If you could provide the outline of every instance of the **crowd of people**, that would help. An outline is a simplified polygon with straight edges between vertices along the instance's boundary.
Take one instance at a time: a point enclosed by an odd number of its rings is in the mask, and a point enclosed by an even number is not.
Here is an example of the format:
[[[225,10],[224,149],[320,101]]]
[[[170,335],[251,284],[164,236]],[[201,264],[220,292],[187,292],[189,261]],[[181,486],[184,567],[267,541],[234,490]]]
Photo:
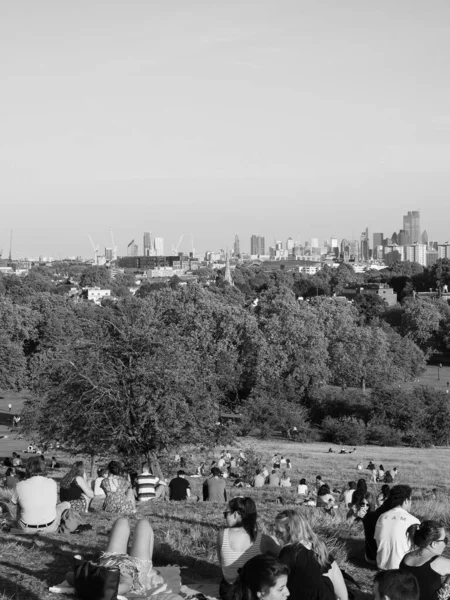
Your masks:
[[[142,519],[137,522],[131,550],[126,552],[130,529],[126,516],[136,513],[138,504],[154,500],[201,501],[200,496],[192,493],[188,475],[182,467],[169,482],[152,473],[149,463],[144,462],[140,473],[130,473],[118,462],[113,460],[92,479],[88,478],[82,461],[75,461],[58,484],[47,472],[59,465],[54,456],[49,462],[42,455],[34,454],[24,463],[16,452],[11,457],[3,462],[6,467],[4,486],[12,490],[11,502],[17,509],[15,526],[26,533],[54,533],[58,531],[62,514],[69,508],[81,514],[89,511],[95,501],[97,508],[119,516],[112,529],[109,543],[98,564],[105,567],[121,569],[121,592],[142,592],[159,583],[158,575],[152,567],[153,531],[148,521]],[[348,482],[346,489],[332,488],[320,474],[310,487],[304,477],[294,486],[287,474],[292,467],[288,458],[274,454],[270,471],[265,467],[257,469],[253,481],[254,488],[266,486],[293,487],[295,503],[321,510],[330,516],[345,519],[351,524],[361,523],[364,534],[364,560],[380,571],[375,578],[375,599],[422,600],[438,600],[444,577],[450,576],[450,560],[442,556],[448,542],[444,524],[434,520],[421,521],[411,514],[412,490],[409,486],[383,483],[388,472],[394,480],[399,469],[384,470],[383,465],[376,468],[372,461],[368,464],[369,483],[373,483],[372,471],[377,470],[378,493],[369,492],[367,478]],[[251,498],[239,496],[227,499],[226,477],[232,458],[224,451],[202,484],[203,500],[227,505],[224,511],[225,526],[217,534],[217,551],[222,573],[219,592],[221,600],[242,600],[257,599],[282,600],[290,595],[297,600],[348,600],[344,576],[325,543],[312,528],[306,511],[302,508],[281,510],[272,522],[272,536],[259,530],[256,502]],[[239,452],[239,462],[246,461],[245,453]],[[180,467],[184,463],[179,459],[174,461]],[[287,478],[289,485],[281,483]]]

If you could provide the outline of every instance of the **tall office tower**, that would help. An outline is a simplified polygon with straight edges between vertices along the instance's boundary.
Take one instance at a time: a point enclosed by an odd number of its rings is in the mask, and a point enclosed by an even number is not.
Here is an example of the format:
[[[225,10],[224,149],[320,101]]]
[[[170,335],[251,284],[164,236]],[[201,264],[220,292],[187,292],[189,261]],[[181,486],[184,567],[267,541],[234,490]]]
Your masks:
[[[111,261],[113,258],[113,249],[109,247],[105,247],[105,252],[104,250],[105,258],[107,261]]]
[[[427,245],[428,245],[428,234],[426,230],[424,230],[421,235],[421,243]]]
[[[391,240],[392,244],[398,244],[398,236],[397,232],[393,232],[392,237],[391,235]]]
[[[383,257],[382,250],[380,252],[380,246],[381,248],[384,244],[383,239],[384,241],[383,233],[373,233],[373,255],[375,259],[380,259]]]
[[[251,246],[250,244],[251,250],[251,255],[265,255],[265,239],[263,236],[253,235],[251,237]]]
[[[318,238],[311,238],[311,248],[313,249],[317,249],[321,246],[319,246],[319,242]]]
[[[290,236],[286,241],[286,246],[285,246],[287,251],[289,255],[293,254],[294,246],[294,241]]]
[[[420,211],[408,211],[407,215],[403,215],[403,228],[406,233],[406,244],[420,243],[420,238],[421,234],[420,229]]]
[[[333,237],[331,237],[330,244],[332,250],[339,247],[338,244],[338,239]]]
[[[369,231],[367,227],[361,234],[360,241],[361,256],[361,260],[365,261],[369,260]]]
[[[349,260],[358,261],[359,261],[361,256],[360,249],[360,245],[358,240],[350,240],[349,243]]]
[[[450,246],[449,242],[444,242],[446,243],[440,244],[438,246],[438,258],[441,259],[446,259],[444,258],[450,259]]]
[[[349,260],[350,254],[350,244],[348,240],[344,239],[342,239],[340,247],[341,255],[344,261],[345,260]]]
[[[144,232],[143,241],[143,255],[145,256],[149,256],[151,255],[151,251],[154,247],[152,232]]]
[[[233,251],[234,257],[240,257],[240,241],[238,236],[236,233],[233,247],[234,253]]]
[[[155,255],[158,256],[164,256],[164,239],[161,237],[155,237],[154,240],[154,247]]]
[[[410,244],[409,239],[409,235],[405,230],[401,229],[398,233],[397,238],[397,243],[402,246]]]
[[[138,256],[138,246],[133,239],[128,245],[127,248],[127,256]]]

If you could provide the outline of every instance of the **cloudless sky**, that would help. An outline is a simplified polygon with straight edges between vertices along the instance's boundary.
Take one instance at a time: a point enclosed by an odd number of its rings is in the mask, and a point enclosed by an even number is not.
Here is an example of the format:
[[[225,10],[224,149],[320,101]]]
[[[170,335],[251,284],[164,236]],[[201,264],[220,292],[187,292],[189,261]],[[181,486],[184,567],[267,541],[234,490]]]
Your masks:
[[[421,209],[421,229],[427,229],[430,239],[450,239],[450,2],[446,0],[112,0],[17,0],[0,3],[0,246],[7,255],[10,229],[14,229],[13,256],[91,254],[88,231],[101,248],[109,244],[111,227],[122,254],[133,237],[141,247],[144,229],[164,238],[166,252],[184,234],[181,250],[191,250],[191,231],[196,251],[231,247],[236,233],[241,237],[241,249],[248,252],[251,233],[266,235],[266,246],[276,240],[358,236],[365,226],[388,235],[401,228],[405,211]]]

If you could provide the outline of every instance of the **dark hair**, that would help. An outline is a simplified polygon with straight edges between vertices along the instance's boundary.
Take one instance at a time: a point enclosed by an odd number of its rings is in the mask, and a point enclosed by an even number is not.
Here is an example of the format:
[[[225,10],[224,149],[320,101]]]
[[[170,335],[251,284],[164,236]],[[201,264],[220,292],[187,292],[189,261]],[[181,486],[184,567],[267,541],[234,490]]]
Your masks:
[[[99,477],[103,477],[105,472],[106,472],[106,469],[102,467],[98,468],[97,472],[97,476]]]
[[[357,486],[356,482],[355,481],[352,481],[348,482],[349,489],[353,489],[356,490]]]
[[[389,505],[390,509],[400,506],[407,500],[411,498],[412,494],[412,488],[407,485],[396,485],[391,488],[388,500]]]
[[[330,487],[326,484],[322,484],[318,490],[317,495],[320,496],[324,496],[331,493]]]
[[[217,467],[213,467],[211,470],[211,474],[215,477],[217,477],[221,475],[221,470]]]
[[[379,470],[380,469],[384,471],[385,470],[383,465],[381,463],[379,466]]]
[[[236,497],[229,500],[228,507],[230,512],[237,512],[241,518],[240,524],[248,534],[252,542],[256,539],[257,531],[257,510],[254,501],[249,497]]]
[[[389,496],[390,492],[390,486],[387,484],[383,484],[381,488],[381,492],[386,500]]]
[[[260,469],[256,469],[256,475],[258,475],[262,472],[261,471]]]
[[[113,475],[118,476],[122,475],[122,468],[121,464],[117,461],[112,460],[108,465],[108,471]]]
[[[389,597],[390,600],[419,600],[420,591],[418,583],[415,577],[409,571],[393,570],[379,571],[374,578],[374,584],[378,584],[378,590],[380,598]]]
[[[319,475],[317,475],[316,478],[316,480],[322,480],[322,477]]]
[[[15,468],[11,467],[7,469],[5,475],[7,477],[13,475],[14,471],[14,469]]]
[[[141,466],[143,472],[145,470],[150,470],[150,464],[147,462],[143,462]]]
[[[184,470],[178,470],[177,472],[177,476],[185,475],[186,474]]]
[[[356,502],[352,501],[352,503],[357,505],[358,508],[361,508],[363,501],[367,501],[369,505],[368,512],[371,512],[375,510],[375,499],[373,495],[369,492],[367,492]],[[354,494],[353,499],[355,495],[356,494]]]
[[[238,570],[239,576],[233,586],[231,596],[233,600],[259,600],[258,593],[265,594],[275,586],[279,577],[288,575],[288,567],[274,558],[268,555],[259,555],[252,558],[245,563],[243,567]]]
[[[438,541],[441,537],[441,531],[444,525],[441,521],[426,520],[421,523],[411,525],[407,530],[407,535],[413,545],[420,551],[427,547],[433,542]]]
[[[306,479],[304,478],[302,478],[299,483],[303,485],[307,484],[306,483]]]
[[[43,476],[47,476],[47,469],[45,464],[38,455],[36,455],[29,458],[27,462],[26,470],[28,478],[39,475]]]
[[[78,476],[82,476],[84,469],[84,465],[83,461],[76,461],[71,467],[67,474],[63,477],[60,483],[60,489],[68,489],[72,483]]]
[[[365,494],[367,491],[367,483],[365,479],[364,478],[360,478],[357,483],[356,490],[358,491],[362,490]]]

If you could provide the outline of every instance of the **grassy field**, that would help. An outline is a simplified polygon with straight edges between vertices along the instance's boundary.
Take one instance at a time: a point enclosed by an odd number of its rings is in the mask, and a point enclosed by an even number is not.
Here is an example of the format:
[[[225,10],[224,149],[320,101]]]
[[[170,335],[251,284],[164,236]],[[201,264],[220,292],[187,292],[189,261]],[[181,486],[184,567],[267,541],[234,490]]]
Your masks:
[[[357,463],[361,460],[365,467],[372,458],[377,465],[381,463],[388,469],[397,466],[399,470],[399,483],[409,483],[414,489],[413,512],[420,518],[440,517],[450,526],[450,504],[448,498],[450,483],[447,466],[450,449],[422,449],[362,447],[350,455],[328,454],[329,444],[301,444],[281,440],[259,441],[245,438],[232,450],[251,448],[261,455],[268,464],[272,455],[278,452],[290,458],[293,466],[289,474],[295,485],[302,476],[312,485],[318,473],[333,487],[341,488],[350,480],[369,475],[367,471],[357,471]],[[102,512],[97,504],[96,511],[86,515],[86,522],[92,524],[93,529],[78,535],[20,535],[2,532],[0,542],[0,600],[44,600],[57,597],[47,591],[49,587],[63,581],[65,572],[71,568],[73,554],[92,555],[105,547],[107,536],[115,517]],[[156,541],[154,559],[156,565],[179,564],[182,568],[183,583],[189,584],[201,581],[219,581],[220,576],[215,547],[217,532],[223,524],[223,506],[209,503],[184,503],[154,502],[138,507],[138,513],[131,520],[144,516],[149,518],[154,528]],[[303,508],[316,531],[324,538],[339,564],[359,582],[362,589],[356,594],[360,598],[370,598],[374,571],[362,561],[363,535],[361,524],[346,524],[344,513],[332,518],[313,508]],[[230,495],[251,495],[257,503],[261,528],[271,534],[273,519],[281,507],[275,502],[277,496],[282,495],[288,507],[295,499],[295,489],[238,489],[229,487]],[[51,474],[58,480],[65,471],[70,459],[62,455],[57,458],[65,462],[64,468]],[[193,493],[201,494],[201,479],[191,478]],[[438,488],[438,499],[432,501],[424,499],[431,488]],[[193,451],[190,467],[195,467],[201,456]],[[376,492],[380,484],[369,484],[369,488]]]

